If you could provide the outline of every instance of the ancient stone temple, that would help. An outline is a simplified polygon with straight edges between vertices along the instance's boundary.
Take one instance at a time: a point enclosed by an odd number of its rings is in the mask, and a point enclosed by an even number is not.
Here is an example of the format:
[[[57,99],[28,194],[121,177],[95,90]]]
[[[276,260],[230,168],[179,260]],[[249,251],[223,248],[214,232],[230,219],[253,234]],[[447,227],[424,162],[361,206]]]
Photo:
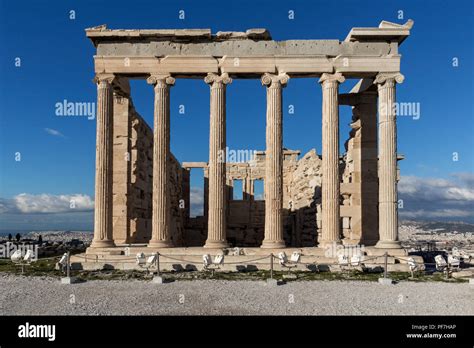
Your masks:
[[[102,26],[87,29],[86,34],[97,49],[94,62],[98,95],[94,240],[87,253],[137,246],[137,250],[157,250],[195,247],[213,249],[243,247],[264,250],[300,248],[310,254],[331,245],[364,245],[378,255],[383,251],[398,253],[397,199],[398,161],[395,111],[396,87],[404,78],[400,71],[400,46],[409,35],[413,22],[402,25],[382,21],[377,28],[352,28],[344,40],[300,40],[274,41],[266,29],[250,29],[244,32],[219,32],[214,34],[208,29],[112,30]],[[179,162],[170,151],[170,98],[174,85],[184,78],[199,78],[210,87],[210,133],[208,162]],[[222,153],[226,151],[226,88],[232,88],[232,80],[251,77],[266,90],[266,148],[258,152],[251,162],[227,163]],[[291,79],[306,78],[314,80],[314,93],[322,93],[322,105],[314,105],[315,115],[321,110],[322,125],[322,147],[320,155],[314,149],[305,154],[285,148],[282,127],[282,102],[285,88],[291,88]],[[144,79],[154,91],[154,124],[149,126],[134,108],[128,80]],[[204,170],[205,183],[203,216],[190,217],[190,170]],[[352,106],[351,131],[343,149],[339,148],[339,110],[341,106]],[[339,86],[355,78],[355,87],[347,94],[340,94]],[[254,186],[258,180],[264,183],[264,197],[255,196]],[[242,185],[242,199],[235,200],[232,193],[238,180]]]

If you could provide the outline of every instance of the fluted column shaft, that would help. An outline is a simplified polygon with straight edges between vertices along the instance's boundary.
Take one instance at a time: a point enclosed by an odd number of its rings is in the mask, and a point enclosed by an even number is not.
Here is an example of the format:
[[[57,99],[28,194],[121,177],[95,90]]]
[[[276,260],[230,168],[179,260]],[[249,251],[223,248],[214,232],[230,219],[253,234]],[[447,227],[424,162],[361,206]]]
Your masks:
[[[112,192],[113,174],[112,169],[113,123],[113,93],[112,82],[115,75],[108,74],[96,75],[95,81],[97,82],[97,121],[96,136],[96,165],[95,188],[94,227],[94,236],[90,247],[109,247],[114,246],[113,238],[112,219]]]
[[[170,153],[170,101],[169,90],[170,86],[174,84],[175,79],[166,75],[152,75],[146,81],[154,86],[155,99],[154,104],[154,131],[153,154],[153,187],[152,200],[152,236],[148,246],[153,247],[168,247],[172,246],[170,230],[170,187],[169,183],[170,177],[169,171]]]
[[[265,171],[265,233],[261,248],[281,248],[285,247],[285,242],[283,236],[283,222],[282,218],[283,202],[283,153],[282,104],[282,89],[287,83],[289,79],[288,75],[284,74],[275,75],[269,74],[265,74],[262,78],[262,84],[267,86],[266,134]]]
[[[322,188],[322,240],[318,242],[320,247],[326,247],[330,244],[340,244],[340,186],[339,163],[339,113],[338,92],[339,84],[345,81],[343,76],[339,73],[333,74],[323,74],[319,82],[322,84]]]
[[[392,74],[379,74],[374,82],[378,86],[379,102],[379,164],[378,168],[379,186],[379,240],[375,247],[380,248],[401,248],[398,238],[397,175],[397,144],[396,121],[396,115],[394,106],[396,101],[395,92],[395,84],[403,82],[404,76],[398,73]]]
[[[208,226],[208,235],[204,247],[209,248],[222,248],[228,246],[226,238],[226,134],[226,85],[232,82],[227,73],[220,75],[210,73],[206,77],[204,81],[210,85],[210,128],[209,151],[209,174]]]

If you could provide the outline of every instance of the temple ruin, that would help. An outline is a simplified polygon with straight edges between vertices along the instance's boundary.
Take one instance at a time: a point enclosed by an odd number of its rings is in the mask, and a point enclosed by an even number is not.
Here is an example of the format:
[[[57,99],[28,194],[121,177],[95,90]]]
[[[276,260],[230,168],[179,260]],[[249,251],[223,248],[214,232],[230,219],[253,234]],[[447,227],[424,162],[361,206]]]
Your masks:
[[[397,162],[402,156],[397,155],[396,118],[394,109],[396,84],[402,83],[399,47],[410,34],[412,20],[403,25],[382,21],[377,28],[352,28],[344,40],[298,40],[274,41],[266,29],[250,29],[244,32],[219,32],[215,35],[208,29],[114,30],[102,26],[86,29],[87,36],[97,49],[94,62],[98,95],[94,239],[87,255],[120,255],[125,246],[148,252],[165,250],[179,254],[215,252],[233,247],[247,248],[249,254],[288,248],[302,250],[304,255],[321,256],[324,249],[331,245],[364,245],[369,254],[380,255],[385,252],[401,255],[405,252],[398,241],[397,182],[399,176]],[[210,87],[210,145],[208,162],[179,162],[170,151],[170,97],[172,86],[184,78],[200,79]],[[226,163],[221,156],[226,149],[226,89],[232,87],[232,81],[239,78],[256,79],[266,90],[266,148],[259,151],[252,162]],[[314,149],[305,154],[285,148],[282,127],[282,102],[285,87],[291,89],[291,79],[308,78],[314,80],[314,93],[322,93],[322,149],[319,155]],[[149,126],[134,109],[128,79],[144,79],[154,90],[154,124]],[[190,217],[190,170],[203,170],[205,179],[203,216]],[[339,105],[352,106],[351,130],[343,150],[339,148]],[[347,94],[339,94],[339,85],[355,78],[355,87]],[[235,200],[232,193],[236,180],[242,183],[242,199]],[[264,197],[255,196],[255,181],[264,182]],[[321,105],[314,105],[316,115]]]

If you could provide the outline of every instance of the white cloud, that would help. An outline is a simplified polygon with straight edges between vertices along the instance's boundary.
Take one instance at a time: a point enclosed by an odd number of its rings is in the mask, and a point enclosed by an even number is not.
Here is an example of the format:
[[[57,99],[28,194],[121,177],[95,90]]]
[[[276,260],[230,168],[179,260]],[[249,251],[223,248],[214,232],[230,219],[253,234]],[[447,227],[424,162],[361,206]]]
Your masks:
[[[465,218],[474,219],[474,174],[468,173],[452,173],[452,179],[432,178],[424,178],[413,176],[402,176],[398,186],[399,197],[403,202],[403,207],[399,211],[400,216],[406,218],[418,218],[422,219],[437,218],[443,219],[452,218]]]
[[[474,174],[468,173],[454,173],[452,179],[432,178],[424,178],[413,176],[402,176],[398,186],[399,192],[399,199],[403,199],[403,208],[399,209],[400,216],[406,218],[417,218],[421,219],[432,218],[455,218],[474,219]],[[90,196],[83,194],[62,195],[44,194],[32,194],[22,193],[10,199],[0,198],[0,214],[57,213],[86,212],[93,212],[94,202]],[[190,191],[191,216],[203,215],[204,195],[203,189],[198,187],[192,187]]]
[[[0,198],[0,214],[13,213],[15,213],[19,212],[13,200],[11,199]]]
[[[49,128],[44,128],[45,131],[49,134],[55,136],[61,137],[65,137],[62,133],[57,130]]]
[[[401,210],[400,215],[405,218],[412,219],[420,218],[424,219],[425,218],[460,218],[471,217],[473,216],[473,212],[465,210],[453,209],[441,209],[429,211],[422,209],[418,210],[412,211],[405,211]]]
[[[204,195],[203,189],[198,187],[192,187],[190,190],[190,215],[194,217],[195,216],[201,216],[203,215]]]
[[[12,197],[12,199],[0,199],[0,214],[13,213],[21,213],[25,214],[30,213],[54,213],[77,212],[81,212],[92,211],[94,207],[94,202],[90,196],[82,194],[63,195],[41,194],[35,195],[24,193]]]
[[[422,178],[414,176],[402,176],[398,186],[398,192],[406,197],[412,197],[421,200],[428,200],[426,201],[438,200],[461,201],[474,202],[474,188],[466,186],[463,181],[459,182],[451,180],[436,178]]]
[[[457,173],[453,173],[452,176],[455,177],[461,181],[466,185],[471,188],[474,188],[474,173],[464,172],[461,172]]]

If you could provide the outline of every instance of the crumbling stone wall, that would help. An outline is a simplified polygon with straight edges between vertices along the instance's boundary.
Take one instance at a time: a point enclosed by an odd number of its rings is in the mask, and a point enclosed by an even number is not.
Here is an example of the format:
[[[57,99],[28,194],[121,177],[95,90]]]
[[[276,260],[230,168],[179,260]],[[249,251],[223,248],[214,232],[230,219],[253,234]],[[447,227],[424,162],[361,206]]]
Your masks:
[[[227,163],[226,169],[227,191],[227,240],[231,246],[240,246],[244,247],[259,246],[264,238],[265,204],[263,197],[256,197],[254,188],[256,180],[265,180],[265,151],[257,151],[252,161],[246,162]],[[283,195],[284,209],[283,213],[284,237],[287,244],[291,245],[295,243],[292,230],[293,226],[293,218],[290,214],[290,206],[291,184],[293,173],[296,167],[299,151],[284,150],[283,173]],[[206,221],[206,205],[203,216],[190,218],[186,231],[186,246],[202,246],[207,238]],[[235,181],[242,180],[242,199],[234,200]],[[205,177],[207,173],[205,169]]]
[[[227,174],[229,201],[227,226],[228,240],[232,245],[243,246],[259,246],[264,238],[265,204],[263,198],[256,197],[254,185],[256,180],[264,180],[265,176],[265,152],[260,151],[255,153],[255,157],[250,163],[229,163],[227,166]],[[298,151],[284,150],[283,169],[283,215],[284,237],[287,244],[292,244],[292,221],[289,213],[290,211],[289,199],[290,195],[290,184],[299,153]],[[242,180],[242,200],[232,200],[235,180]]]
[[[130,115],[130,111],[133,107],[129,98],[114,92],[113,104],[114,114],[113,145],[113,218],[113,225],[114,239],[117,244],[125,243],[129,242],[130,224],[128,209],[130,173],[130,148],[131,144],[129,138],[131,130]]]
[[[352,244],[374,245],[378,239],[378,167],[377,132],[377,97],[376,92],[370,91],[349,95],[353,101],[351,129],[348,139],[345,144],[344,166],[342,174],[341,192],[342,200],[341,212],[342,222],[342,232],[346,242]]]
[[[143,242],[147,242],[151,237],[152,199],[153,141],[153,135],[152,131],[146,123],[134,109],[131,109],[130,117],[131,127],[130,141],[131,143],[131,153],[130,157],[131,167],[129,199],[129,206],[128,217],[130,221],[130,237],[131,241],[136,243]]]
[[[189,181],[189,171],[182,168],[178,160],[171,153],[170,176],[170,193],[171,197],[170,201],[171,209],[171,228],[170,228],[173,245],[178,246],[183,246],[185,239],[185,225],[187,221],[187,208],[185,194],[185,186]]]
[[[293,225],[292,232],[295,246],[314,246],[321,231],[321,192],[322,174],[321,170],[322,162],[320,156],[318,156],[315,149],[312,149],[299,160],[293,173],[290,188],[290,202],[291,212],[293,219]]]
[[[312,247],[316,245],[322,231],[321,210],[322,160],[314,148],[299,159],[300,152],[285,149],[283,165],[283,214],[284,238],[287,246],[300,247]],[[377,174],[374,170],[374,159],[370,156],[362,159],[359,145],[362,141],[358,117],[354,117],[349,139],[346,143],[346,153],[341,158],[340,164],[341,186],[341,238],[346,245],[365,241],[361,232],[363,208],[368,209],[369,216],[365,222],[368,227],[376,230],[377,216],[371,216],[377,213]],[[254,180],[263,180],[265,176],[265,152],[259,151],[252,162],[236,163],[227,163],[227,238],[230,246],[251,247],[260,246],[264,238],[265,204],[263,197],[259,200],[254,193]],[[205,209],[204,215],[189,219],[186,228],[185,244],[189,246],[202,246],[205,242],[207,235],[206,223],[207,217]],[[362,198],[366,196],[362,193],[361,174],[367,178],[366,194],[372,200],[363,205]],[[242,180],[242,199],[233,200],[236,180]],[[365,146],[377,147],[371,142],[373,130],[366,124],[366,138],[368,142]]]

